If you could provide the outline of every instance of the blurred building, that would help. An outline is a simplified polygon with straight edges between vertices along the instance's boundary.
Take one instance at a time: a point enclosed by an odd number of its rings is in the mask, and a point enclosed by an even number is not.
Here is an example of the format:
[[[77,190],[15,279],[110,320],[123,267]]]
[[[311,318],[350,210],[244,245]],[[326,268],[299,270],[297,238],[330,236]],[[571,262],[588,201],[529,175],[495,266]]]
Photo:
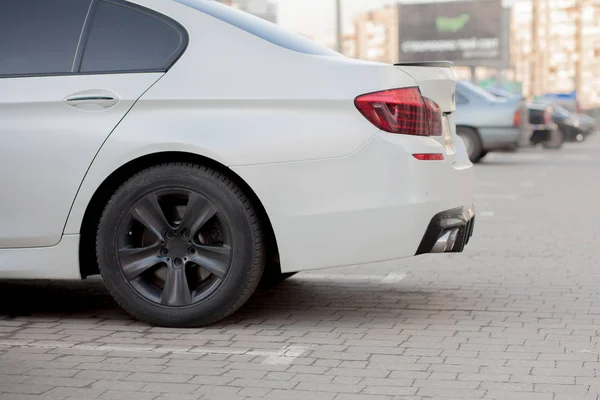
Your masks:
[[[249,13],[274,23],[277,23],[277,7],[274,3],[269,0],[221,0],[222,3],[242,10]]]
[[[398,8],[394,5],[389,5],[383,8],[358,14],[354,19],[353,24],[355,46],[355,57],[360,59],[390,63],[395,63],[399,61],[398,28]]]
[[[518,0],[513,10],[511,32],[511,62],[515,79],[523,83],[524,94],[535,96],[551,93],[566,93],[577,92],[580,106],[584,108],[598,107],[600,103],[600,0]]]
[[[510,68],[503,71],[486,68],[478,68],[477,79],[484,79],[499,75],[503,79],[521,82],[524,96],[536,96],[548,93],[569,93],[577,91],[580,105],[584,108],[600,107],[600,0],[509,0],[505,2],[512,5],[510,35]],[[345,54],[352,57],[368,60],[392,63],[399,61],[398,12],[397,6],[393,5],[355,15],[351,32],[346,36],[344,43]],[[470,69],[458,67],[457,72],[459,77],[469,79]],[[335,49],[335,38],[328,43],[322,42]],[[352,49],[352,53],[346,53],[346,49]]]

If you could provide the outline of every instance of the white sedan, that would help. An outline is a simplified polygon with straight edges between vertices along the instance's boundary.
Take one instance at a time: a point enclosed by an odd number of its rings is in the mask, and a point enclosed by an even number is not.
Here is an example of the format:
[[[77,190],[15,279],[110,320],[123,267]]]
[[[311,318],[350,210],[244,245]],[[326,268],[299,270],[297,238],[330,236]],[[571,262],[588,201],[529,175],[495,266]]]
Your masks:
[[[274,281],[294,272],[398,259],[425,253],[462,251],[473,231],[473,171],[462,141],[455,136],[455,78],[448,63],[391,65],[352,60],[262,20],[210,0],[3,0],[0,24],[0,40],[0,178],[0,278],[35,279],[81,279],[100,273],[114,299],[135,317],[163,326],[201,326],[220,320],[242,306],[263,279]]]

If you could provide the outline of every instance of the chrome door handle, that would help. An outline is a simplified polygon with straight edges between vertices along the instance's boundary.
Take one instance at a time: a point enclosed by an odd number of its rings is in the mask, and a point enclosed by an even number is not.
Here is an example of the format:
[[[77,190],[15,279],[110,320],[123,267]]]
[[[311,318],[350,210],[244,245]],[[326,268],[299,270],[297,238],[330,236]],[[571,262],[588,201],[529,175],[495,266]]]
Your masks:
[[[86,101],[95,102],[112,101],[116,100],[112,97],[104,96],[74,96],[66,99],[65,98],[65,102],[69,103],[73,103]]]
[[[113,92],[106,90],[89,90],[72,94],[63,100],[64,103],[69,106],[86,111],[101,111],[110,108],[119,102],[118,96]]]

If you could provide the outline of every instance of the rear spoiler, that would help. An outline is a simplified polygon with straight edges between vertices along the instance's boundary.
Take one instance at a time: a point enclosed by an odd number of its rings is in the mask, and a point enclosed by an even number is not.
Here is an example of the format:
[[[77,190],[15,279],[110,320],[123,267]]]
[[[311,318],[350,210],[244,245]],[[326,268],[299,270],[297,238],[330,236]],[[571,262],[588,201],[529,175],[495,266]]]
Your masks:
[[[453,66],[453,63],[449,61],[433,61],[429,62],[411,62],[397,63],[393,65],[398,66],[402,66],[427,67],[438,67],[445,68],[443,67],[449,68]]]

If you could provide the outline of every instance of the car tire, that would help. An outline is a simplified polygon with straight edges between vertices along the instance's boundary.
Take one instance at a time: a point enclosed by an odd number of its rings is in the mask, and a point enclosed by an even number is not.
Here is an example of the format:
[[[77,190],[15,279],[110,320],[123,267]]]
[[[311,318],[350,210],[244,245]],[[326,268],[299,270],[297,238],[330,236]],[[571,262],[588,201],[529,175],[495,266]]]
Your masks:
[[[484,153],[482,143],[478,133],[474,129],[465,127],[457,127],[457,135],[461,137],[464,143],[467,150],[467,153],[472,163],[476,163],[480,161],[483,156],[488,153]]]
[[[163,327],[201,327],[223,319],[239,309],[255,291],[263,272],[265,264],[264,239],[258,217],[250,201],[238,185],[221,172],[206,167],[184,163],[168,163],[145,169],[129,179],[116,191],[105,207],[97,229],[96,250],[100,272],[111,295],[122,308],[138,319]],[[168,227],[159,232],[157,221]],[[145,250],[143,261],[137,262]]]
[[[565,142],[566,138],[564,132],[560,129],[556,129],[551,132],[550,139],[542,143],[542,145],[545,149],[556,150],[561,149]]]

